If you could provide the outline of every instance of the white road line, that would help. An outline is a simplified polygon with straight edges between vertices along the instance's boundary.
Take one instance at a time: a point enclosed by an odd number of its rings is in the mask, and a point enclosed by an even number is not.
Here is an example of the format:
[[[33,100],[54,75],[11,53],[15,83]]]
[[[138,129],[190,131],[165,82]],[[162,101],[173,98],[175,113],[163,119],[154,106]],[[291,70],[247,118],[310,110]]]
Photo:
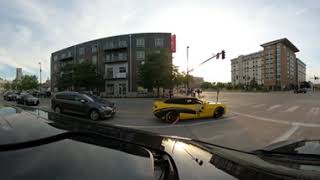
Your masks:
[[[288,138],[294,134],[294,132],[298,130],[299,126],[295,125],[296,126],[293,126],[288,130],[280,136],[274,140],[269,144],[272,144],[278,142],[287,140]]]
[[[277,104],[279,105],[275,105],[268,108],[267,110],[273,110],[282,106],[283,105]]]
[[[308,111],[308,115],[318,116],[317,115],[319,114],[320,108],[318,107],[314,107],[312,108]]]
[[[262,107],[266,105],[267,104],[258,104],[253,106],[255,108],[257,108]]]
[[[223,120],[231,120],[237,117],[238,116],[230,116],[232,117],[227,117],[216,120],[217,119],[209,120],[208,118],[208,121],[195,123],[185,124],[179,124],[161,125],[149,125],[151,126],[145,125],[147,126],[139,125],[128,125],[120,124],[110,123],[110,124],[123,127],[134,128],[150,129],[154,129],[171,128],[189,127],[195,126],[207,124],[213,123],[217,123],[222,121]]]
[[[293,112],[299,108],[299,106],[294,106],[292,107],[291,107],[284,111],[285,112]]]
[[[281,120],[274,119],[261,117],[253,115],[242,113],[237,112],[233,112],[233,114],[234,114],[250,118],[263,121],[276,123],[281,124],[297,126],[308,127],[316,128],[320,128],[320,124],[314,123],[307,123],[291,121]]]

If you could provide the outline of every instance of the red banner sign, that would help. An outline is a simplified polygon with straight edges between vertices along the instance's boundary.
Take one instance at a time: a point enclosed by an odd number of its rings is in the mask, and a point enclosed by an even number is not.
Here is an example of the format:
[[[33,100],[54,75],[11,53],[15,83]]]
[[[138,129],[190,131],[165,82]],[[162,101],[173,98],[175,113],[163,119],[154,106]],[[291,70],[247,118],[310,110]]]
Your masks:
[[[171,38],[171,51],[172,53],[176,52],[176,35],[172,35]]]

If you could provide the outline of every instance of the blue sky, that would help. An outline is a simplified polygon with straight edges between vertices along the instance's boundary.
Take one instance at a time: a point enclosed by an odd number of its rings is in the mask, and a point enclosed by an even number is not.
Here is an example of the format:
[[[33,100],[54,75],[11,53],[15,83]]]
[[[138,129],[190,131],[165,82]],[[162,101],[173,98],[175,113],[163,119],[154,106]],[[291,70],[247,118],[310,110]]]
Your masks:
[[[230,60],[239,55],[261,50],[260,44],[280,38],[286,37],[298,47],[301,51],[296,55],[307,64],[307,80],[314,75],[320,75],[320,35],[320,1],[300,1],[296,0],[280,1],[263,0],[259,1],[216,1],[212,0],[202,1],[193,1],[183,0],[173,1],[165,0],[161,1],[143,0],[136,1],[124,0],[109,1],[105,0],[66,1],[58,0],[53,1],[29,0],[14,0],[10,1],[2,1],[0,5],[0,76],[9,79],[13,79],[15,75],[15,67],[22,67],[25,73],[39,75],[38,61],[42,63],[44,80],[48,78],[50,73],[50,53],[71,45],[98,38],[122,34],[142,32],[170,32],[177,35],[177,51],[174,55],[174,63],[182,70],[186,70],[186,46],[190,46],[189,53],[189,66],[193,67],[220,50],[225,48],[227,58],[223,60],[215,60],[197,68],[192,75],[202,76],[208,81],[217,81],[228,82],[231,78]]]

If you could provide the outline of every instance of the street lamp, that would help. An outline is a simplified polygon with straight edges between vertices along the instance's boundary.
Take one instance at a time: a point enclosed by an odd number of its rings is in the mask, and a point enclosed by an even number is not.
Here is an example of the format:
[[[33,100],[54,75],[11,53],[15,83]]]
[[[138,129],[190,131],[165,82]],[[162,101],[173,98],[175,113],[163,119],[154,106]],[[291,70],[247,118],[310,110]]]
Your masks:
[[[187,82],[186,93],[188,96],[189,84],[189,78],[188,80],[189,76],[188,62],[189,60],[188,61],[189,57],[189,46],[187,46],[187,78],[186,76],[187,80],[186,78]]]
[[[41,75],[42,71],[41,66],[41,62],[38,63],[40,67],[40,72],[39,70],[40,74],[40,78],[39,87],[39,93],[41,90]]]

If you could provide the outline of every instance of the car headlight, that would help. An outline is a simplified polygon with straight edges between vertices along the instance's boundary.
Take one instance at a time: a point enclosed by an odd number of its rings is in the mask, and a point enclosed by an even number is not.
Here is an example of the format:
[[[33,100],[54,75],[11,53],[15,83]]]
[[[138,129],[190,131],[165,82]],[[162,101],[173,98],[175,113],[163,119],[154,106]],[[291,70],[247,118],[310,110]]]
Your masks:
[[[106,110],[112,111],[112,108],[110,107],[105,106],[101,106],[101,109]]]

